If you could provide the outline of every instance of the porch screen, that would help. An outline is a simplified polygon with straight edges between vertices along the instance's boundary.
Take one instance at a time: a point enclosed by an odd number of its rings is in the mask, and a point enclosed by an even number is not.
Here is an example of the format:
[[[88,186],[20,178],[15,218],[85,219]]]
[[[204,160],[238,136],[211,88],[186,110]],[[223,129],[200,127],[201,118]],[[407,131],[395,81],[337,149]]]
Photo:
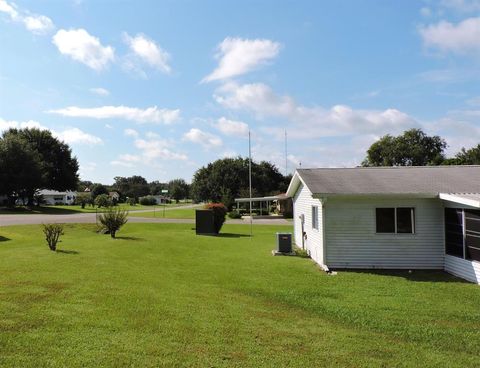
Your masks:
[[[445,250],[446,254],[460,257],[464,258],[463,251],[463,210],[459,209],[449,208],[445,208]]]
[[[471,260],[480,261],[480,210],[470,210],[464,209],[465,223],[465,258]]]

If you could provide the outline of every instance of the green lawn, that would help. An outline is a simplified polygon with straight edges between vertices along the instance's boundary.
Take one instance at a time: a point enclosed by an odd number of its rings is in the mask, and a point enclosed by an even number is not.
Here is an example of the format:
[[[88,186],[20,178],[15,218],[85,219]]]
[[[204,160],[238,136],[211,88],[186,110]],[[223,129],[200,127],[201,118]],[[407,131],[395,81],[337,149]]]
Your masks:
[[[183,219],[195,219],[195,208],[203,208],[203,205],[199,205],[198,207],[194,208],[168,208],[168,207],[164,210],[162,206],[157,206],[154,211],[149,212],[131,213],[128,215],[135,217],[142,217],[151,218],[156,217],[160,218]]]
[[[355,367],[477,367],[480,342],[480,287],[439,272],[391,272],[340,272],[335,276],[326,275],[308,259],[293,257],[272,257],[270,251],[274,246],[275,232],[291,227],[255,226],[253,239],[248,238],[249,225],[224,225],[223,237],[196,236],[190,224],[127,224],[116,239],[94,233],[94,225],[68,225],[58,253],[50,252],[42,239],[41,226],[0,227],[0,367]]]
[[[95,207],[87,206],[82,209],[80,205],[56,205],[54,206],[45,206],[35,207],[31,209],[26,207],[20,206],[13,208],[4,208],[0,207],[0,215],[3,214],[60,214],[83,213],[94,213],[103,210]],[[133,211],[144,210],[152,208],[152,206],[145,206],[139,205],[131,206],[125,203],[123,203],[118,205],[119,208],[125,209],[129,211]]]

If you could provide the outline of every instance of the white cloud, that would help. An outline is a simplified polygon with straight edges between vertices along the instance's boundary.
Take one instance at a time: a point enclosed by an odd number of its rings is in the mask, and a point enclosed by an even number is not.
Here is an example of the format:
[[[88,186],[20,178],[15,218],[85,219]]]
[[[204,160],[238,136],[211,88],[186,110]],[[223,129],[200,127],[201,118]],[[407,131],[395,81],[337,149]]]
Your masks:
[[[103,142],[100,138],[89,134],[84,132],[77,128],[69,128],[62,131],[58,131],[48,128],[37,121],[31,120],[23,122],[13,121],[7,121],[0,118],[0,133],[11,128],[21,129],[28,128],[30,129],[35,128],[41,130],[50,130],[53,136],[58,138],[68,144],[86,144],[91,145],[102,144]]]
[[[83,131],[78,128],[73,127],[59,132],[52,131],[52,134],[63,141],[68,144],[79,144],[94,145],[103,144],[102,139],[96,136],[87,133]]]
[[[277,56],[281,47],[279,43],[266,39],[257,39],[225,38],[218,46],[218,52],[215,57],[219,60],[219,64],[216,69],[201,81],[206,82],[225,79],[241,75],[255,69],[259,66],[267,63]]]
[[[451,53],[459,54],[480,53],[480,17],[469,18],[455,24],[443,20],[438,23],[420,27],[419,31],[425,45],[425,46],[437,49],[444,53],[453,52]]]
[[[44,15],[32,14],[30,12],[19,9],[14,3],[9,3],[5,0],[0,0],[0,11],[8,15],[12,21],[23,23],[27,30],[28,30],[35,34],[44,34],[54,29],[55,27],[51,19]]]
[[[136,130],[132,129],[128,128],[130,129],[126,129],[125,128],[124,133],[126,136],[135,137],[135,138],[139,136],[139,134]]]
[[[178,120],[180,115],[180,110],[160,109],[155,106],[144,109],[122,106],[106,106],[91,108],[84,108],[72,106],[61,109],[55,109],[47,111],[48,113],[52,113],[70,117],[78,117],[100,119],[121,119],[133,121],[140,123],[157,123],[170,124]]]
[[[142,155],[147,161],[151,163],[155,160],[159,159],[168,160],[186,160],[188,159],[186,155],[174,152],[170,148],[172,144],[164,140],[158,140],[153,139],[151,140],[137,139],[134,143],[135,147],[142,151]]]
[[[131,54],[127,56],[124,66],[127,69],[136,71],[145,74],[139,65],[140,64],[145,64],[164,73],[171,73],[171,68],[169,64],[170,57],[169,53],[164,50],[153,40],[142,34],[138,34],[133,37],[124,32],[124,40],[131,50]]]
[[[215,125],[215,127],[218,129],[224,134],[230,136],[241,136],[245,137],[248,133],[249,128],[247,124],[243,122],[226,119],[225,117],[220,117]]]
[[[280,118],[294,125],[289,130],[289,136],[301,138],[320,137],[364,133],[392,133],[401,131],[418,125],[415,119],[400,111],[392,108],[381,111],[377,110],[356,110],[344,105],[336,105],[327,109],[319,106],[309,107],[298,104],[291,96],[279,96],[268,86],[262,83],[238,85],[234,83],[229,83],[218,89],[214,97],[217,102],[226,108],[251,112],[260,120],[266,117],[275,117]],[[283,136],[284,128],[276,127],[263,127],[264,131]]]
[[[101,96],[109,96],[110,94],[110,93],[107,89],[99,87],[95,88],[91,88],[90,91],[92,93]]]
[[[440,5],[446,8],[452,9],[458,12],[465,13],[473,12],[477,12],[480,11],[480,0],[441,0]]]
[[[57,47],[61,54],[70,56],[73,59],[84,64],[97,71],[104,69],[108,64],[114,60],[114,49],[110,46],[103,46],[98,38],[91,35],[84,29],[74,29],[68,30],[60,29],[53,37],[52,41]]]
[[[8,121],[1,118],[0,119],[0,132],[2,132],[12,128],[18,129],[31,128],[36,128],[42,130],[47,130],[49,129],[38,122],[39,121],[30,120],[22,122],[14,121]]]
[[[210,148],[222,146],[223,142],[219,137],[214,135],[210,133],[204,132],[196,128],[191,128],[188,132],[184,134],[184,140],[199,144],[206,148]]]

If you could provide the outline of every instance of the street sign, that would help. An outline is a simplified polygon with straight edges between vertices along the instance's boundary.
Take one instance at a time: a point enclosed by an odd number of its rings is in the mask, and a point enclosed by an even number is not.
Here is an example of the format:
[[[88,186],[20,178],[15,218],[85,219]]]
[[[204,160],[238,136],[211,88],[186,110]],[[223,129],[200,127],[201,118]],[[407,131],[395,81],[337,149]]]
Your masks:
[[[166,189],[162,189],[161,192],[164,193],[168,193],[168,190]]]

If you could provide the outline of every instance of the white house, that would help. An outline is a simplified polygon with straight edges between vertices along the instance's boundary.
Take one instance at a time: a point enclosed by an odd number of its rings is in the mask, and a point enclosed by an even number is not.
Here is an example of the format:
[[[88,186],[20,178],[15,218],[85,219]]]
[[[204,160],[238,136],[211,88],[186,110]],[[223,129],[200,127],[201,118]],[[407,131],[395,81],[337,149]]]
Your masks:
[[[69,205],[74,204],[77,194],[76,192],[70,191],[61,192],[53,190],[39,190],[38,194],[43,196],[43,201],[44,199],[45,204],[51,205],[62,204]]]
[[[325,270],[338,268],[421,269],[441,269],[470,281],[480,283],[480,166],[431,166],[425,167],[343,168],[300,169],[295,172],[286,194],[293,198],[294,224],[294,236],[297,246],[306,248],[314,260]]]

